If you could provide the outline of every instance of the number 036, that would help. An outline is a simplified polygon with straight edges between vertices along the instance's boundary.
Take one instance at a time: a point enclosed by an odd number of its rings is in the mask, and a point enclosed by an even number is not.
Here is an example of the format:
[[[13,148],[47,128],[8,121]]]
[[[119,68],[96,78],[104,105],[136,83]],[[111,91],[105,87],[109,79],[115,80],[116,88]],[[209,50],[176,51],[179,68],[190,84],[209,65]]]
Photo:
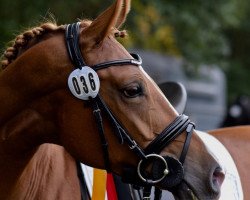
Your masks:
[[[73,95],[81,99],[86,100],[90,97],[94,98],[98,93],[100,85],[99,78],[95,71],[94,71],[90,68],[87,70],[73,71],[69,77],[68,82],[69,87]]]

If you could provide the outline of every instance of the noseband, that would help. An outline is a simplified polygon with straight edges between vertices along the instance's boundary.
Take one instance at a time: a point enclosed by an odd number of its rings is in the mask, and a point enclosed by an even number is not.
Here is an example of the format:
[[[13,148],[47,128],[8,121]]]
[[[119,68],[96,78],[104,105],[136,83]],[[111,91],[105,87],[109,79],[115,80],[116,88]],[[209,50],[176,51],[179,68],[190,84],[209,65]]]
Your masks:
[[[184,115],[180,115],[168,126],[143,150],[130,136],[122,124],[117,119],[103,100],[98,92],[100,86],[98,75],[94,72],[113,66],[119,66],[128,65],[141,66],[142,60],[138,54],[130,54],[134,59],[126,59],[109,61],[91,66],[91,68],[87,66],[83,59],[79,45],[79,30],[80,23],[75,23],[66,26],[66,44],[69,55],[77,71],[85,70],[85,75],[77,74],[73,71],[69,78],[68,82],[71,92],[78,98],[89,101],[92,105],[94,117],[95,117],[102,146],[106,171],[111,171],[108,148],[108,144],[104,132],[101,112],[104,112],[108,117],[114,129],[120,143],[120,144],[127,143],[130,149],[138,155],[140,159],[137,169],[131,168],[125,171],[126,173],[124,180],[130,183],[142,186],[150,186],[164,182],[168,187],[172,187],[178,185],[183,177],[183,166],[190,142],[192,133],[195,125],[190,121],[188,117]],[[158,155],[159,153],[179,135],[185,131],[186,133],[186,138],[179,160],[177,160],[171,157]],[[180,176],[171,181],[167,180],[168,176],[174,175],[176,168],[180,169]],[[80,80],[83,85],[84,93],[83,97],[77,96],[82,93],[76,80]],[[152,168],[155,173],[149,175],[146,173],[148,166],[152,166]],[[126,180],[126,177],[131,177],[131,175],[134,177]],[[87,75],[88,80],[88,85],[85,79]],[[135,173],[135,177],[131,174]]]

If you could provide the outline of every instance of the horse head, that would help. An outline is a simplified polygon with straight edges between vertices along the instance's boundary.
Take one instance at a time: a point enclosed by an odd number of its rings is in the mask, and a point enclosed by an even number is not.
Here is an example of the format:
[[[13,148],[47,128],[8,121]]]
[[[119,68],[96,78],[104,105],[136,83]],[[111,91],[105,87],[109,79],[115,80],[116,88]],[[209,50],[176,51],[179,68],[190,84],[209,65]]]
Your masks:
[[[142,68],[139,56],[131,54],[116,40],[116,36],[124,36],[124,32],[117,30],[123,24],[130,9],[130,0],[118,0],[93,21],[84,20],[78,23],[68,26],[57,26],[50,24],[45,24],[16,39],[16,46],[8,49],[5,55],[8,59],[3,62],[7,67],[0,73],[0,85],[1,99],[0,110],[1,142],[4,153],[22,157],[24,151],[32,151],[39,145],[46,142],[62,145],[76,159],[91,166],[109,170],[120,175],[128,176],[134,173],[136,178],[127,181],[137,184],[145,185],[149,184],[172,191],[177,198],[184,199],[190,198],[195,196],[199,199],[217,199],[220,192],[220,186],[223,180],[223,174],[219,165],[193,130],[193,125],[185,115],[179,115],[158,87]],[[85,64],[89,66],[87,72],[75,74],[71,73],[76,67],[78,71],[85,69]],[[29,38],[29,42],[24,45],[25,39]],[[77,93],[84,96],[77,99]],[[73,89],[74,97],[68,86]],[[85,89],[91,89],[90,95]]]

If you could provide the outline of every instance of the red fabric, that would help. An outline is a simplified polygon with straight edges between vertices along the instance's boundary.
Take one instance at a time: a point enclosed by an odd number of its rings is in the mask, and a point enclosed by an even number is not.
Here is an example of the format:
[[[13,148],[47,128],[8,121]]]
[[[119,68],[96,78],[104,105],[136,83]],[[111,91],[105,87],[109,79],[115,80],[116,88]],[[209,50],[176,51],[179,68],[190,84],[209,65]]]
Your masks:
[[[113,175],[111,173],[107,173],[107,182],[106,186],[107,192],[108,200],[118,200],[117,196],[116,189],[114,182]]]

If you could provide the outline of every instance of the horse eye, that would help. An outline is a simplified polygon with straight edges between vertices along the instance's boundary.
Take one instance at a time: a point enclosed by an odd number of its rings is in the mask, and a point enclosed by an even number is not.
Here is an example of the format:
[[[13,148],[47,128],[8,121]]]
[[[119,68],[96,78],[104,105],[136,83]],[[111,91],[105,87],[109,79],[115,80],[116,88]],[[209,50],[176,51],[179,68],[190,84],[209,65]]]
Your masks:
[[[143,92],[141,86],[137,85],[133,85],[135,86],[126,87],[128,88],[123,89],[123,93],[125,97],[132,98],[138,97],[139,96],[143,94]]]

